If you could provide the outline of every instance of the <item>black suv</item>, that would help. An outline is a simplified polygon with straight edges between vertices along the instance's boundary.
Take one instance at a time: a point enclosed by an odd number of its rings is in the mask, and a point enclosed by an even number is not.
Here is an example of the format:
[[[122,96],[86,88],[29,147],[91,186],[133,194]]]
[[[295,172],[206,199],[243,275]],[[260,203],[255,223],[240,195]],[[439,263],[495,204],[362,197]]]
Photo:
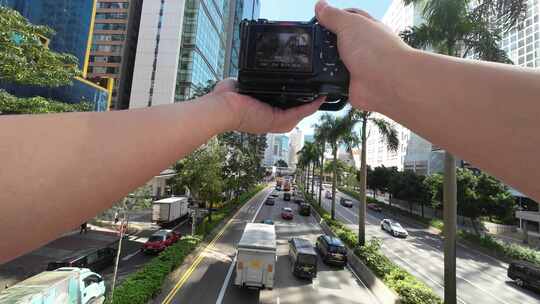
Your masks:
[[[109,247],[105,247],[103,248],[98,248],[90,249],[79,251],[63,259],[56,261],[48,263],[47,268],[49,271],[57,269],[61,267],[71,267],[88,268],[95,272],[102,270],[112,265],[116,256],[116,249]]]
[[[515,281],[516,284],[521,287],[529,287],[538,291],[540,291],[540,267],[528,262],[522,261],[518,261],[510,263],[507,274],[509,278]]]
[[[299,207],[299,214],[303,216],[310,216],[311,210],[311,208],[309,204],[305,203],[301,203]]]
[[[346,248],[340,239],[327,235],[322,235],[317,238],[316,244],[316,248],[321,256],[324,263],[344,267],[347,263],[347,252]]]

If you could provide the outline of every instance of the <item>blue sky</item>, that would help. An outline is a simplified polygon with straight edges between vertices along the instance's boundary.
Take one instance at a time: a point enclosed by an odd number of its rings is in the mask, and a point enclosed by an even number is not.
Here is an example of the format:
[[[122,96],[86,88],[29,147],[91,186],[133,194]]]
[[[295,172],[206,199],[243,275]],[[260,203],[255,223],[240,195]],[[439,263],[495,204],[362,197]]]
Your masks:
[[[306,21],[311,19],[314,15],[314,6],[317,0],[261,0],[261,8],[260,17],[271,20]],[[333,5],[342,8],[348,8],[353,7],[362,9],[366,11],[376,18],[381,19],[391,2],[391,0],[326,0]],[[318,122],[321,114],[322,113],[318,112],[302,121],[299,126],[305,134],[313,134],[312,125]]]

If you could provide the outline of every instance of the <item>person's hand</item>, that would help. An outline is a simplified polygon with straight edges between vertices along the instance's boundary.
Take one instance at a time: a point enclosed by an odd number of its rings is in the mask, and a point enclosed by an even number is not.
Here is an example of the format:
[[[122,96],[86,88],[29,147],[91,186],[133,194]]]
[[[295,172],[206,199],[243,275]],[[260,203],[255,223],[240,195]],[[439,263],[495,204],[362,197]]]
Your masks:
[[[225,102],[231,119],[232,126],[232,130],[255,134],[268,133],[284,133],[293,129],[301,119],[314,113],[320,106],[325,98],[320,98],[315,101],[308,104],[286,110],[276,108],[245,95],[240,94],[236,92],[236,81],[230,78],[219,82],[214,89],[211,94],[218,97],[218,102]]]
[[[391,106],[392,102],[396,100],[397,83],[400,71],[399,67],[400,61],[407,60],[403,57],[412,49],[407,45],[385,25],[371,17],[367,12],[356,9],[341,10],[331,6],[323,0],[318,2],[315,8],[317,19],[321,24],[336,34],[338,38],[338,50],[341,58],[350,72],[351,76],[349,91],[350,101],[353,107],[363,110],[379,110],[385,105]]]

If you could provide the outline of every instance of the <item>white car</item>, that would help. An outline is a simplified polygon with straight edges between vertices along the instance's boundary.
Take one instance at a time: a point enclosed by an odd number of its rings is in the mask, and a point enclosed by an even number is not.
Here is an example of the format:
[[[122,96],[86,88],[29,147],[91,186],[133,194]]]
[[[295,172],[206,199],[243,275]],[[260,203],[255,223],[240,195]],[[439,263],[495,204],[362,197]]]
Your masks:
[[[406,238],[408,236],[408,232],[397,222],[393,221],[389,219],[383,219],[381,222],[381,229],[386,231],[393,235],[395,237],[402,237]]]

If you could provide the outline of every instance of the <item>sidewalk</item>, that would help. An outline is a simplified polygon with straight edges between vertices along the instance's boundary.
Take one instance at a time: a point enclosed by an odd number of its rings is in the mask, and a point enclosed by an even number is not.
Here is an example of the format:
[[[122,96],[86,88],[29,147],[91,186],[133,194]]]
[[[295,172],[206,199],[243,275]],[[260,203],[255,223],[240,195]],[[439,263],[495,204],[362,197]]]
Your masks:
[[[46,270],[48,263],[65,257],[78,251],[96,247],[104,247],[112,244],[118,241],[118,236],[116,232],[104,230],[91,230],[83,234],[79,234],[79,228],[66,233],[59,238],[31,252],[4,264],[0,265],[0,288],[4,288]]]

